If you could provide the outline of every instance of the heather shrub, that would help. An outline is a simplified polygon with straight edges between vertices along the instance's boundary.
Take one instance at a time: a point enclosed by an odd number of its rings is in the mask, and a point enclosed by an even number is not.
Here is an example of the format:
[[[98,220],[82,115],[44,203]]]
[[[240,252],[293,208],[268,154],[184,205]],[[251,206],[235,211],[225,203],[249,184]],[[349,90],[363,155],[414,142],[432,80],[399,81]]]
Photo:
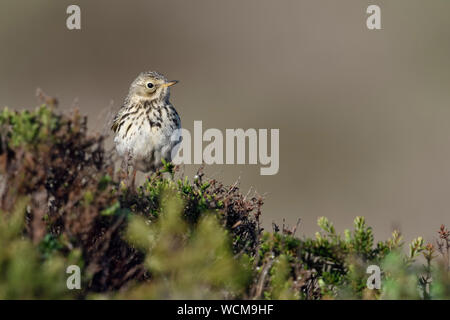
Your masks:
[[[30,240],[22,238],[22,234],[23,226],[25,221],[24,217],[28,200],[24,198],[18,200],[14,208],[11,212],[1,212],[0,219],[0,299],[33,299],[48,298],[59,299],[71,297],[71,293],[66,289],[65,271],[64,267],[65,261],[62,257],[56,255],[51,257],[43,258],[38,249]]]
[[[9,299],[89,298],[134,299],[359,299],[446,299],[450,298],[449,259],[450,243],[448,230],[443,225],[439,230],[435,244],[426,244],[420,236],[405,248],[401,234],[395,231],[389,239],[375,243],[372,228],[367,225],[363,217],[357,217],[352,228],[339,235],[332,222],[324,217],[318,219],[319,230],[313,238],[296,235],[297,226],[292,228],[274,225],[272,231],[262,230],[261,223],[263,198],[258,195],[241,194],[238,183],[227,187],[214,179],[209,179],[201,168],[195,177],[182,176],[178,167],[167,162],[160,171],[148,175],[139,186],[130,188],[126,182],[128,176],[115,163],[114,154],[104,149],[105,136],[87,132],[87,119],[75,111],[69,114],[58,113],[54,108],[43,105],[32,111],[19,112],[3,109],[0,116],[0,298]],[[81,268],[82,290],[68,290],[66,286],[66,267],[75,264]],[[381,267],[381,289],[369,290],[367,284],[369,264]]]

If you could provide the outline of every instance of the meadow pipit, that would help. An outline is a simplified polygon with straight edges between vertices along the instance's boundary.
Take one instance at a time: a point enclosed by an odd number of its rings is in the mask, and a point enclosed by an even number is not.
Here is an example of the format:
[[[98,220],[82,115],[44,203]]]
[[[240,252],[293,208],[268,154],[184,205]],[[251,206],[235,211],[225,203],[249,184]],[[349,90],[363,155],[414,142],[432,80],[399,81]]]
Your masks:
[[[114,140],[118,154],[122,157],[127,165],[134,167],[134,176],[137,170],[145,172],[154,171],[162,166],[162,159],[172,161],[172,153],[181,140],[180,130],[181,124],[179,115],[169,100],[169,87],[177,83],[177,81],[169,81],[162,75],[156,72],[143,72],[132,83],[123,105],[113,120],[112,129],[115,133]]]

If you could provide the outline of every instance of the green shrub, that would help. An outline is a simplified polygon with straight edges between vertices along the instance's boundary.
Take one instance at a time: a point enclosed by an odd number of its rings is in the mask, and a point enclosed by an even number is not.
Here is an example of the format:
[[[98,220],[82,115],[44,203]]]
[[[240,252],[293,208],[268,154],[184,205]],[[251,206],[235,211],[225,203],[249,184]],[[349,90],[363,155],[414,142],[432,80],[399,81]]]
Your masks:
[[[0,114],[0,239],[0,298],[19,299],[80,298],[171,299],[176,298],[261,299],[450,299],[449,262],[449,232],[444,226],[440,228],[436,245],[425,244],[422,238],[415,239],[406,251],[400,234],[395,231],[387,241],[374,242],[373,231],[361,216],[355,219],[353,229],[339,234],[325,216],[318,219],[319,230],[313,238],[295,236],[296,229],[274,227],[274,232],[263,232],[259,222],[263,200],[259,195],[243,196],[237,185],[226,186],[213,179],[208,179],[200,169],[192,180],[179,174],[178,167],[166,162],[163,169],[148,176],[140,187],[127,188],[127,174],[115,168],[112,155],[103,148],[104,136],[87,134],[87,119],[75,112],[70,115],[57,114],[52,108],[42,106],[33,111],[16,112],[5,109]],[[66,287],[66,267],[72,264],[79,265],[82,275],[82,290],[69,291]],[[380,266],[382,271],[382,286],[380,290],[368,290],[366,269],[370,265]],[[426,264],[421,265],[417,258],[422,256]]]
[[[43,259],[39,253],[38,248],[28,239],[22,237],[23,226],[25,221],[24,217],[27,203],[27,199],[20,199],[12,212],[0,212],[0,299],[31,299],[50,298],[57,299],[68,298],[71,296],[66,287],[64,260],[58,256],[54,256]]]

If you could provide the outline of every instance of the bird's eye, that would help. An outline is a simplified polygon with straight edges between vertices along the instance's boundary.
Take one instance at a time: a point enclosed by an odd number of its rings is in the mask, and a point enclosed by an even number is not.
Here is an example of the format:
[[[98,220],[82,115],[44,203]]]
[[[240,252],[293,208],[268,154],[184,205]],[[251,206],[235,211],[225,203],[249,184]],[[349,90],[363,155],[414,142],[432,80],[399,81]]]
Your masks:
[[[150,82],[148,84],[147,82],[147,87],[150,89],[154,88],[154,84]]]

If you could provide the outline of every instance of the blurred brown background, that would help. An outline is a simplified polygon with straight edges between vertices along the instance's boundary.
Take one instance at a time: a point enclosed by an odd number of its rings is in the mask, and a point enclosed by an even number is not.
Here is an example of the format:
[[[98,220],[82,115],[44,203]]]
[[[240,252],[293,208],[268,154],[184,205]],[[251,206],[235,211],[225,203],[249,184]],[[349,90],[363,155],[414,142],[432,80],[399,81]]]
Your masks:
[[[301,233],[310,235],[317,230],[316,219],[323,214],[335,222],[338,230],[351,226],[354,216],[365,215],[377,238],[386,237],[394,226],[399,226],[409,239],[420,234],[431,240],[441,223],[449,224],[450,200],[450,2],[446,0],[399,0],[395,1],[329,0],[177,0],[125,1],[1,0],[0,8],[0,105],[18,109],[36,106],[35,89],[39,87],[59,98],[62,109],[69,109],[75,105],[90,116],[92,130],[102,130],[111,100],[117,109],[127,92],[129,85],[140,71],[157,69],[169,78],[182,80],[172,91],[172,101],[180,113],[184,128],[192,129],[194,120],[203,120],[203,128],[280,128],[280,170],[277,176],[259,176],[259,166],[218,166],[206,168],[208,173],[230,184],[240,176],[244,191],[251,186],[267,196],[263,218],[266,228],[273,222],[295,224],[297,218],[302,217]],[[381,5],[383,31],[369,31],[365,25],[368,4]],[[78,4],[82,11],[82,31],[66,30],[66,9],[69,4]],[[196,167],[190,165],[186,170],[191,176]]]

